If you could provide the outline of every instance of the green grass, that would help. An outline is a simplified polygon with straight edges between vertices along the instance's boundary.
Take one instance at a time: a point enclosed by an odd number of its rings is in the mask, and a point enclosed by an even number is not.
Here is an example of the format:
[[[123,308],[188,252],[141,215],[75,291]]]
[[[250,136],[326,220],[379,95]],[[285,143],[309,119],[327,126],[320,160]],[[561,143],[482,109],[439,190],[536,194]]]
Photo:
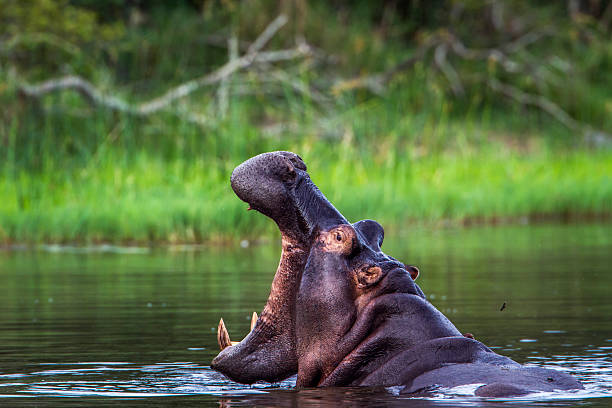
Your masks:
[[[391,164],[362,160],[353,161],[331,156],[323,163],[312,152],[303,155],[312,168],[312,178],[341,211],[352,221],[364,218],[375,218],[388,227],[398,228],[418,222],[432,223],[443,220],[489,219],[530,215],[580,214],[599,214],[612,212],[612,158],[581,153],[567,154],[560,162],[545,154],[522,157],[518,155],[489,152],[473,156],[433,156]],[[23,174],[19,176],[18,183],[28,191],[26,208],[20,210],[14,200],[16,184],[1,182],[0,189],[4,197],[0,219],[0,236],[4,241],[31,242],[53,242],[188,243],[244,237],[253,238],[270,231],[272,225],[261,216],[246,212],[246,205],[232,194],[227,177],[221,182],[206,181],[207,169],[196,164],[186,166],[179,161],[167,163],[141,158],[127,168],[104,167],[91,174],[78,176],[71,182],[56,184]]]
[[[237,102],[231,117],[219,127],[205,131],[173,121],[154,123],[123,117],[109,124],[113,118],[102,114],[86,124],[66,123],[65,117],[48,118],[41,128],[48,145],[38,146],[38,159],[31,162],[37,154],[8,151],[0,180],[0,238],[3,242],[114,243],[193,243],[274,236],[274,225],[264,217],[245,211],[246,205],[232,193],[228,180],[233,168],[245,159],[264,151],[287,149],[299,153],[307,163],[312,179],[350,221],[372,217],[391,229],[416,224],[436,225],[440,222],[494,221],[527,217],[608,214],[612,213],[612,153],[556,146],[546,139],[570,137],[553,122],[547,124],[550,134],[520,133],[510,114],[504,116],[505,123],[466,116],[465,122],[434,112],[413,117],[405,115],[401,107],[393,109],[389,103],[368,103],[333,118],[333,125],[321,125],[321,118],[303,117],[294,135],[267,135],[258,127],[239,121],[248,107]],[[75,135],[70,140],[78,154],[54,157],[53,137],[65,127]],[[324,133],[331,127],[335,133]]]

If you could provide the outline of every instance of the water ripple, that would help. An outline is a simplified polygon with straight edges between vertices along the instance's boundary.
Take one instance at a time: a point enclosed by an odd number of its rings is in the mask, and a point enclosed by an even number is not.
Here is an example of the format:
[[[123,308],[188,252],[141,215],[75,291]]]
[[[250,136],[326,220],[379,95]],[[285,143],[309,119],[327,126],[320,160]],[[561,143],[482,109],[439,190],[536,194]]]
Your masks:
[[[250,386],[234,383],[208,367],[191,362],[179,362],[142,365],[125,362],[82,362],[78,363],[41,363],[38,367],[53,366],[53,369],[35,370],[27,373],[0,374],[0,398],[29,397],[77,397],[136,398],[175,397],[201,395],[214,396],[223,400],[228,398],[239,405],[250,401],[256,404],[275,405],[274,398],[279,398],[278,405],[285,405],[287,397],[291,400],[332,398],[328,390],[295,390],[295,377],[277,384],[259,383]],[[519,398],[513,398],[512,402],[570,401],[608,397],[612,397],[612,362],[609,357],[575,355],[546,357],[533,356],[531,361],[538,361],[539,365],[570,372],[583,381],[586,389],[572,392],[538,393]],[[407,398],[399,395],[400,387],[391,387],[385,390],[373,392],[348,388],[335,391],[335,397],[361,403],[372,403],[382,398],[392,405]],[[451,400],[460,405],[479,405],[483,400],[472,396],[478,385],[473,384],[445,390],[428,398],[420,398],[420,402],[441,403]]]
[[[56,368],[49,370],[33,371],[27,374],[19,373],[0,375],[0,397],[55,395],[67,397],[78,397],[97,396],[133,398],[138,397],[163,397],[190,394],[208,394],[212,395],[260,393],[267,389],[272,389],[280,387],[289,388],[294,386],[294,379],[277,384],[258,384],[247,386],[234,383],[208,367],[189,362],[162,363],[149,365],[140,365],[122,362],[96,363],[53,364]],[[23,382],[2,382],[3,379],[21,378]]]

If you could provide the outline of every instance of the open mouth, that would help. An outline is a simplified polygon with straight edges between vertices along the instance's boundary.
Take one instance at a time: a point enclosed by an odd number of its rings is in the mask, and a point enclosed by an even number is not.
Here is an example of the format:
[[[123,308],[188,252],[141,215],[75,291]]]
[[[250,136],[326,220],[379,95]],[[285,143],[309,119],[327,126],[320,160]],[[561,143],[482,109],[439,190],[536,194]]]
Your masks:
[[[211,367],[237,382],[250,383],[260,380],[272,382],[284,379],[297,371],[297,362],[295,332],[295,299],[311,245],[310,239],[313,231],[331,225],[346,223],[344,217],[340,214],[311,181],[301,157],[289,152],[272,152],[255,156],[236,167],[231,176],[231,184],[236,195],[254,209],[274,220],[280,231],[282,239],[282,251],[279,265],[271,286],[270,294],[259,318],[252,320],[251,332],[241,342],[232,342],[224,322],[219,322],[218,339],[221,352],[212,362]]]

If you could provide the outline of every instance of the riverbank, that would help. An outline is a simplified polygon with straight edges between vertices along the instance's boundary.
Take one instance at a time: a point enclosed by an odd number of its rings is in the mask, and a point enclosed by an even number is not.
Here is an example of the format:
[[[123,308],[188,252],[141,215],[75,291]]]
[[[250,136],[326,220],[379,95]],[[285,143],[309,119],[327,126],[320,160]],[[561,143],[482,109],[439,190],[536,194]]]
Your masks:
[[[341,212],[351,221],[366,218],[376,219],[389,229],[418,225],[432,227],[478,223],[522,223],[549,217],[562,219],[603,217],[612,213],[612,154],[580,151],[520,153],[497,149],[461,154],[438,154],[419,157],[416,150],[384,157],[356,153],[350,149],[324,153],[303,145],[285,147],[300,153],[308,165],[312,179]],[[273,237],[276,232],[271,222],[264,217],[246,211],[247,206],[234,195],[229,185],[229,174],[246,156],[226,161],[220,170],[205,159],[188,162],[181,160],[166,161],[143,154],[133,158],[108,155],[95,168],[53,169],[40,176],[21,172],[12,180],[4,176],[0,182],[0,191],[5,198],[0,205],[0,240],[4,243],[46,243],[79,244],[111,243],[126,245],[173,244],[192,244],[256,239],[261,236]]]

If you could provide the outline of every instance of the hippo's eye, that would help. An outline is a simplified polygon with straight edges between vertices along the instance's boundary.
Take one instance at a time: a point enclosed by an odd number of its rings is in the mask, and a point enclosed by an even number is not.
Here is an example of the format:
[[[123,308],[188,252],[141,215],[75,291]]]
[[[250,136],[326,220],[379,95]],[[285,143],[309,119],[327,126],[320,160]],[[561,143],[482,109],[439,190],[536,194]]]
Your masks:
[[[331,251],[348,255],[352,252],[355,240],[355,237],[351,227],[347,225],[341,225],[321,235],[321,241],[324,245],[327,251]]]

